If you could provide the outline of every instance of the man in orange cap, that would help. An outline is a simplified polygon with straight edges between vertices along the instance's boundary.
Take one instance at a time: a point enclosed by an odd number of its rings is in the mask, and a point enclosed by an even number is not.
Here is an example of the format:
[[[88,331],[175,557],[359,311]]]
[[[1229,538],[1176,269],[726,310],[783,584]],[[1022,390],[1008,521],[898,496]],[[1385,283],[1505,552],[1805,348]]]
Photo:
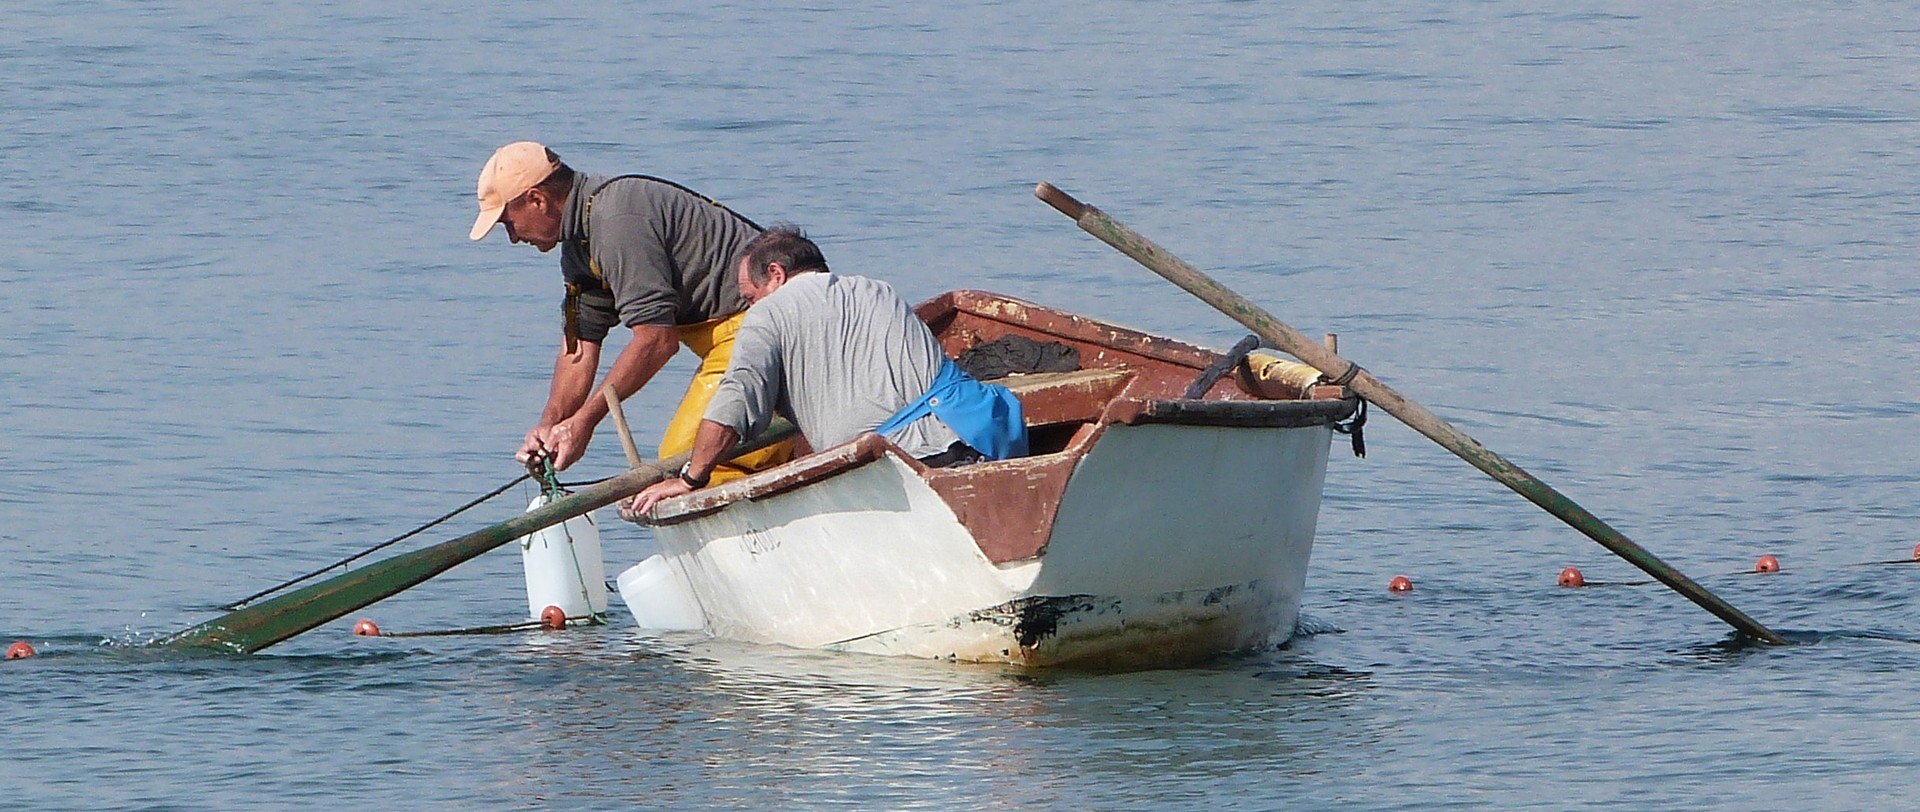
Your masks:
[[[623,400],[646,385],[683,343],[703,360],[658,449],[663,458],[690,449],[702,415],[729,361],[736,332],[747,305],[734,270],[741,248],[762,232],[754,222],[703,196],[669,181],[641,175],[603,176],[578,173],[542,144],[525,140],[500,147],[483,167],[478,183],[479,214],[469,237],[480,241],[499,223],[512,242],[530,244],[543,253],[561,246],[561,269],[567,292],[563,308],[564,342],[555,365],[549,398],[536,425],[526,434],[517,456],[523,461],[547,454],[558,471],[579,460],[608,409],[596,386],[602,342],[616,324],[632,329],[632,339],[611,365],[604,379]],[[718,482],[788,459],[792,446],[784,444],[735,460],[733,465],[714,471]]]

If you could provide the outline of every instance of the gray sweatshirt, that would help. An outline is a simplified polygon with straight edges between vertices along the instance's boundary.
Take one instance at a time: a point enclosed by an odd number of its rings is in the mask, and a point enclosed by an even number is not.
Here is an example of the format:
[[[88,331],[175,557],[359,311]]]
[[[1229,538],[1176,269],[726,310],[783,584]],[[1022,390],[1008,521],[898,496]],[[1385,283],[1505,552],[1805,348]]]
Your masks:
[[[562,216],[562,276],[586,290],[580,301],[580,337],[599,343],[615,324],[673,326],[694,324],[740,312],[747,304],[738,291],[736,268],[740,249],[761,232],[753,223],[712,201],[669,182],[643,177],[617,177],[579,174]]]
[[[797,275],[748,310],[735,341],[730,364],[704,416],[748,438],[764,428],[776,410],[789,415],[815,450],[825,450],[875,428],[925,393],[934,381],[945,357],[933,334],[886,282],[861,277],[814,272]],[[904,427],[887,437],[910,455],[922,458],[945,450],[960,438],[931,414]]]

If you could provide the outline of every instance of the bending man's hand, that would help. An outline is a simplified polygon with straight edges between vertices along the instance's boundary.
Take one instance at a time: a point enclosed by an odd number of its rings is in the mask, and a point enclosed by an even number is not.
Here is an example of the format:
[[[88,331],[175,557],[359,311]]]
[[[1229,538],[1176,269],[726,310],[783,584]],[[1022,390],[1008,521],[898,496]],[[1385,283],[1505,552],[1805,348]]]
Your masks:
[[[549,450],[545,444],[545,433],[552,427],[549,425],[541,425],[533,428],[524,436],[522,445],[516,453],[516,459],[523,464],[529,464],[536,458],[548,454]]]
[[[544,445],[553,456],[552,464],[556,472],[564,470],[577,461],[584,455],[592,436],[594,427],[575,419],[569,419],[556,424],[547,431],[543,440]]]
[[[515,457],[524,463],[541,454],[550,455],[555,472],[564,470],[582,457],[592,437],[593,428],[573,418],[548,426],[536,427],[528,433]]]

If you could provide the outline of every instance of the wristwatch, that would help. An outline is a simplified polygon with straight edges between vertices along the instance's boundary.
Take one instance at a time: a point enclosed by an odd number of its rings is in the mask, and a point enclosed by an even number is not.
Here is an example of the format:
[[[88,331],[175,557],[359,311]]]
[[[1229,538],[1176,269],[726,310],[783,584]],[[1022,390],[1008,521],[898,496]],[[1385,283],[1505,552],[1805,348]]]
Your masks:
[[[706,487],[709,483],[711,479],[711,471],[706,477],[697,479],[691,475],[691,461],[689,460],[680,470],[678,475],[680,479],[692,489],[697,490]]]

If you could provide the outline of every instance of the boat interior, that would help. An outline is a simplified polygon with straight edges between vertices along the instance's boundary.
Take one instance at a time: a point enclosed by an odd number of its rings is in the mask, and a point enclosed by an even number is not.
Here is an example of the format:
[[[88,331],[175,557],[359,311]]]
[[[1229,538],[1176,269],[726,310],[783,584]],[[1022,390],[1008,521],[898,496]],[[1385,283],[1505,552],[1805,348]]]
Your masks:
[[[1260,428],[1282,428],[1334,424],[1354,414],[1358,400],[1343,387],[1323,384],[1318,370],[1262,353],[1246,355],[1250,342],[1223,353],[993,293],[961,289],[917,305],[917,314],[929,325],[950,357],[963,359],[968,351],[1013,337],[1072,349],[1051,354],[1077,357],[1077,369],[1010,374],[987,381],[1010,389],[1020,400],[1029,432],[1029,456],[946,468],[929,468],[873,433],[750,476],[660,504],[648,524],[671,525],[716,512],[739,500],[754,500],[817,483],[888,455],[901,459],[944,499],[995,564],[1011,564],[1043,555],[1054,516],[1076,462],[1092,448],[1109,426],[1153,423]]]

